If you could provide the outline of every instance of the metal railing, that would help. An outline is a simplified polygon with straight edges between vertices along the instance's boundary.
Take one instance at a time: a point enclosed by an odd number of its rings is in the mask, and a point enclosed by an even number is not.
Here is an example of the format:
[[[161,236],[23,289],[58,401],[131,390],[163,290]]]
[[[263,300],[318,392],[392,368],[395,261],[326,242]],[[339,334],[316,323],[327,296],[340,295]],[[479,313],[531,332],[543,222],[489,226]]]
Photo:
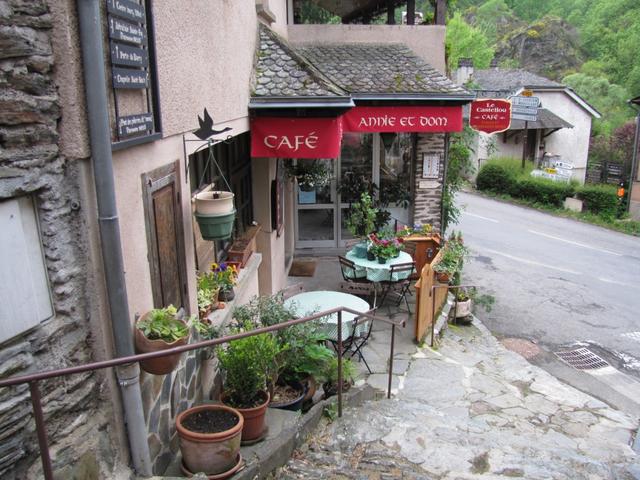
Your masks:
[[[175,354],[219,345],[259,334],[277,331],[295,325],[304,323],[330,315],[337,314],[338,360],[338,416],[342,417],[342,391],[343,383],[342,360],[343,350],[342,329],[342,313],[346,312],[356,315],[356,319],[367,318],[373,321],[380,321],[390,324],[392,328],[391,332],[387,398],[391,396],[395,331],[396,326],[405,326],[405,321],[371,315],[372,311],[364,313],[345,307],[339,307],[274,325],[223,337],[189,344],[165,350],[123,357],[59,369],[44,371],[0,380],[0,388],[24,384],[29,385],[31,403],[35,422],[44,476],[45,480],[54,480],[40,390],[38,382],[49,379],[135,363],[144,360],[163,357]]]

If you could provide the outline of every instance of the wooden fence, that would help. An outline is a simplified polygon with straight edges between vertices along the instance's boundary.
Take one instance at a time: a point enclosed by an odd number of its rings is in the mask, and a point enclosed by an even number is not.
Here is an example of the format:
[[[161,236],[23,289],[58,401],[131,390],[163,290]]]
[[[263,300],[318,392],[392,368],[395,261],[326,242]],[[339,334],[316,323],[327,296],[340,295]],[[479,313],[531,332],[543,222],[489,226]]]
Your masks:
[[[415,337],[416,341],[420,342],[431,327],[432,323],[435,321],[434,316],[442,307],[446,301],[448,292],[447,288],[439,288],[432,292],[432,286],[437,283],[435,276],[435,272],[432,267],[440,261],[442,254],[442,249],[430,263],[426,263],[422,269],[419,280],[416,283],[416,306],[415,319],[416,317]]]

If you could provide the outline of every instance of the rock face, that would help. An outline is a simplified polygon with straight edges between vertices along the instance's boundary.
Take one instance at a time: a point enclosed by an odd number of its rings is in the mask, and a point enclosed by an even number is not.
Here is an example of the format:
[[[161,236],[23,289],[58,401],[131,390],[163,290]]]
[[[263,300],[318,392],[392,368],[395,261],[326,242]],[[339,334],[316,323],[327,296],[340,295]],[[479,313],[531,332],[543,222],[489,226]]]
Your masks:
[[[554,17],[546,17],[539,21],[523,27],[519,27],[504,35],[496,47],[496,58],[499,63],[511,63],[516,62],[515,66],[553,80],[561,80],[563,76],[577,71],[582,63],[579,47],[577,31],[564,20]]]
[[[79,186],[79,159],[70,159],[60,155],[58,124],[61,108],[54,77],[55,69],[51,38],[53,21],[45,0],[0,0],[0,201],[24,195],[31,196],[37,209],[54,315],[39,326],[0,345],[0,377],[16,376],[37,371],[86,363],[92,360],[87,302],[87,252]],[[107,429],[110,407],[98,409],[102,380],[98,375],[80,374],[39,382],[53,466],[60,478],[108,478],[112,467],[100,464],[98,458],[114,461],[116,456],[111,446]],[[4,480],[42,478],[38,447],[27,384],[0,390],[0,477]]]

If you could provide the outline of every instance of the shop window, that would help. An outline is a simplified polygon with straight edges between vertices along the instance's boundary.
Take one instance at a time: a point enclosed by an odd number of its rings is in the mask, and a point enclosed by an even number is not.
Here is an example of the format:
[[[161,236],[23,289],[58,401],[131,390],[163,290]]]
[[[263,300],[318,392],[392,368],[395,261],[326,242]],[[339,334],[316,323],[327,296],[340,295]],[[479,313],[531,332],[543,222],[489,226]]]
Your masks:
[[[250,133],[245,133],[216,144],[212,148],[213,156],[234,193],[235,207],[237,211],[234,228],[234,236],[242,235],[253,222],[252,185],[250,148]],[[227,190],[226,184],[214,162],[209,159],[209,149],[205,148],[189,157],[189,169],[191,193],[193,195],[213,182],[216,189]],[[220,260],[226,258],[226,253],[233,239],[215,242],[215,259]]]
[[[53,316],[53,311],[36,212],[32,197],[25,196],[0,202],[0,342],[11,338],[36,326],[41,322]]]

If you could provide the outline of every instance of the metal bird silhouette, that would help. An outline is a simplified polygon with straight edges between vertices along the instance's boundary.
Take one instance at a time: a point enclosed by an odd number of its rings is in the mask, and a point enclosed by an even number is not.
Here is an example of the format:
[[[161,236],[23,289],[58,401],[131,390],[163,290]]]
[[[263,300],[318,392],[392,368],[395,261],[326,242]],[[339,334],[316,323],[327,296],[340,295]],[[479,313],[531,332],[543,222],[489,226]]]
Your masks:
[[[196,136],[202,140],[206,140],[213,135],[217,135],[231,130],[230,126],[220,130],[213,130],[213,120],[209,114],[206,108],[204,110],[203,120],[198,115],[198,120],[200,128],[193,132]]]

